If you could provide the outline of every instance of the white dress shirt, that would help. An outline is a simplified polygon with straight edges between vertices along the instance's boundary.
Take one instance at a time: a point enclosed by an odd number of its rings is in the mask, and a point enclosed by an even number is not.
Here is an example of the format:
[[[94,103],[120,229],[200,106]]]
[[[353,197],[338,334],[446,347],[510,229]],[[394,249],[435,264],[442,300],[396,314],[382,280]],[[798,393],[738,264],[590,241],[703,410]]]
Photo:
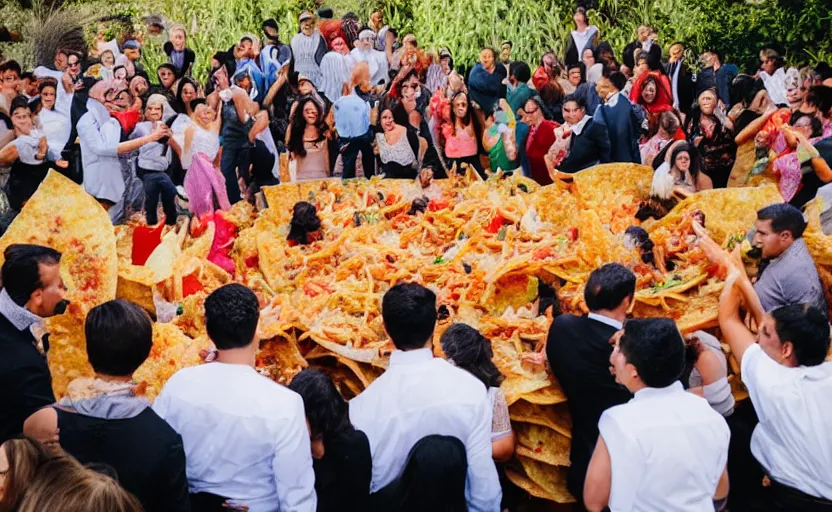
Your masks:
[[[33,74],[38,78],[53,78],[57,81],[56,94],[55,111],[68,119],[71,117],[71,108],[72,100],[74,96],[74,92],[67,92],[62,82],[63,78],[64,72],[51,69],[43,66],[39,66],[33,70]]]
[[[769,358],[756,343],[745,351],[741,365],[743,382],[747,387],[759,421],[752,435],[751,451],[772,478],[779,483],[799,490],[810,495],[832,500],[832,436],[829,431],[832,420],[832,361],[817,366],[788,368]]]
[[[611,460],[612,480],[609,506],[612,511],[652,511],[659,512],[682,511],[713,512],[713,498],[721,476],[726,467],[730,434],[729,429],[723,417],[711,408],[706,400],[685,391],[679,381],[665,388],[647,388],[637,391],[630,402],[609,409],[603,413],[599,422],[599,431],[607,446]]]
[[[368,64],[371,76],[371,84],[375,86],[379,85],[382,81],[389,82],[388,67],[388,61],[385,53],[372,49],[365,52],[356,47],[350,52],[356,62],[367,62]]]
[[[412,447],[421,439],[430,435],[444,435],[457,437],[465,445],[468,465],[466,488],[466,497],[470,511],[499,511],[502,493],[491,450],[492,405],[484,385],[470,374],[439,358],[434,358],[429,348],[410,351],[394,351],[391,355],[388,369],[362,393],[350,401],[350,418],[355,427],[365,433],[369,439],[373,464],[371,492],[376,492],[400,476]]]
[[[280,512],[315,511],[317,503],[309,437],[302,400],[299,395],[259,374],[250,366],[214,362],[181,370],[171,377],[153,404],[154,411],[171,425],[182,437],[187,461],[187,476],[190,493],[207,492],[232,498],[231,504],[248,506],[250,512]]]
[[[623,324],[615,319],[602,315],[596,313],[590,312],[587,316],[588,318],[610,326],[618,330],[623,329]]]

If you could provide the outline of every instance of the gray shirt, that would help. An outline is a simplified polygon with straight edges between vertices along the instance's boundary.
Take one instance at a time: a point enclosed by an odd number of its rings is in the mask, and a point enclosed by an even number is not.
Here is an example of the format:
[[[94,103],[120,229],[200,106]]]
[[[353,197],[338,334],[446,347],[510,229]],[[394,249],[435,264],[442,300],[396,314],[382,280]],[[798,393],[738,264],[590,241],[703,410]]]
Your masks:
[[[778,257],[772,260],[754,286],[765,312],[769,312],[781,306],[798,303],[815,306],[827,315],[827,305],[822,286],[813,260],[803,239],[799,238]]]

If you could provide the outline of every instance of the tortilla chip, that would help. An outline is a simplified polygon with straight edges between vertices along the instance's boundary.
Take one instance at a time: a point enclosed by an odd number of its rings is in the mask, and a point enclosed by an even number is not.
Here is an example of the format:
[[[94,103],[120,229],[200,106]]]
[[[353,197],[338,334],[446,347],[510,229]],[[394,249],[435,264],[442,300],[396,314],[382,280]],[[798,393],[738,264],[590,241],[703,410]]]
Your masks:
[[[278,185],[263,187],[262,189],[268,205],[268,214],[274,218],[277,222],[281,223],[290,222],[292,215],[292,211],[294,204],[302,200],[299,185],[295,183],[282,183]]]
[[[673,299],[667,299],[666,303],[672,307],[669,311],[660,306],[649,305],[642,302],[636,302],[632,312],[633,316],[639,318],[672,318],[681,332],[685,334],[699,330],[712,328],[718,325],[719,289],[716,292],[700,295],[699,290],[693,290],[684,296],[688,302],[680,302]]]
[[[256,358],[256,366],[260,372],[278,383],[287,385],[296,374],[309,365],[301,354],[296,341],[292,338],[276,337],[271,339],[261,341]]]
[[[519,398],[527,401],[533,404],[544,405],[553,405],[566,402],[567,399],[561,387],[557,384],[553,384],[529,393],[522,394]]]
[[[69,297],[72,302],[80,304],[87,310],[96,305],[116,297],[118,276],[118,261],[114,229],[107,213],[96,200],[80,186],[57,172],[51,170],[36,192],[26,204],[0,240],[0,266],[4,261],[3,253],[9,245],[17,243],[38,244],[54,248],[62,253],[62,270],[66,272],[70,282]]]
[[[118,275],[118,285],[116,298],[130,301],[139,305],[150,313],[155,315],[156,311],[153,299],[153,290],[155,283],[155,274],[150,267],[131,265],[120,265]]]
[[[66,313],[44,319],[45,326],[49,334],[49,348],[47,360],[52,378],[52,386],[55,397],[59,400],[65,396],[67,385],[73,380],[80,377],[91,377],[95,374],[87,359],[84,325],[86,313],[80,305],[71,304]]]
[[[515,471],[510,469],[506,469],[505,473],[511,482],[532,496],[554,502],[558,502],[559,497],[554,494],[551,494],[534,482],[523,473],[519,471]]]
[[[527,477],[545,491],[548,495],[554,497],[553,501],[560,503],[573,503],[575,500],[568,491],[566,487],[567,479],[567,472],[565,467],[559,466],[553,466],[522,456],[517,457]]]
[[[573,181],[576,187],[576,191],[582,203],[589,205],[598,205],[608,201],[611,194],[623,196],[627,195],[636,197],[640,199],[646,198],[649,194],[654,173],[652,167],[644,165],[629,163],[611,163],[597,165],[574,174]]]
[[[570,438],[549,428],[534,424],[524,423],[514,423],[514,429],[517,441],[517,454],[556,466],[560,465],[567,466],[571,463],[569,458],[571,442]]]
[[[572,422],[568,407],[565,403],[552,406],[543,406],[530,403],[524,400],[519,400],[512,405],[509,410],[510,414],[510,419],[513,421],[538,425],[549,428],[562,435],[571,438]]]
[[[697,210],[705,214],[705,225],[714,241],[723,246],[729,236],[744,235],[754,226],[757,210],[774,203],[782,203],[783,199],[775,185],[765,185],[767,186],[704,190],[692,195],[676,205],[670,213],[650,227],[648,231],[652,232],[661,227],[671,228],[682,221],[685,214]]]
[[[153,345],[149,358],[134,372],[134,379],[144,391],[144,395],[148,400],[153,401],[169,378],[178,371],[186,367],[194,366],[203,363],[199,351],[213,348],[213,344],[205,337],[193,339],[187,336],[175,325],[171,323],[153,323]]]

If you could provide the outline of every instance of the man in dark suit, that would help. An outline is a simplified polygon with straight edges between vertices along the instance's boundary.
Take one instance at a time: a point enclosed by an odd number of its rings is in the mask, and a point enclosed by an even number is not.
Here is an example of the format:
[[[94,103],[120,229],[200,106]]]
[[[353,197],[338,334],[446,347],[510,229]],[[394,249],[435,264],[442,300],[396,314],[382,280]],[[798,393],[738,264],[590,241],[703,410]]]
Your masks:
[[[5,261],[1,269],[3,289],[0,293],[0,394],[0,444],[22,433],[23,422],[36,411],[55,402],[51,384],[51,378],[45,355],[49,345],[38,339],[43,331],[42,319],[63,311],[66,307],[65,293],[66,289],[60,275],[60,253],[50,248],[36,245],[14,244],[5,249]]]
[[[634,297],[636,278],[630,270],[616,262],[602,266],[591,273],[585,288],[584,297],[590,312],[588,316],[576,316],[567,314],[556,317],[549,331],[547,345],[547,357],[554,374],[566,394],[573,423],[570,462],[567,485],[570,492],[580,501],[582,496],[585,476],[598,437],[598,422],[602,413],[608,408],[628,402],[631,398],[630,392],[624,387],[616,383],[610,372],[610,357],[613,351],[609,339],[621,329],[629,307]]]
[[[602,124],[606,127],[610,143],[610,162],[617,162],[642,163],[638,144],[642,121],[630,101],[621,91],[626,84],[627,78],[620,72],[605,73],[596,86],[599,96],[604,100],[604,104],[598,107],[592,117],[594,122]]]
[[[595,123],[591,116],[586,116],[586,108],[583,98],[576,95],[570,95],[565,98],[562,108],[564,119],[571,131],[569,154],[558,167],[561,172],[572,173],[588,168],[599,163],[610,163],[610,143],[605,124]]]
[[[645,25],[640,25],[637,30],[637,40],[632,42],[625,47],[622,57],[622,63],[632,72],[636,64],[635,57],[636,51],[646,51],[650,56],[651,60],[657,62],[661,62],[662,52],[661,48],[655,40],[654,32],[651,28]]]
[[[690,115],[692,111],[694,100],[694,84],[690,69],[685,61],[684,50],[684,45],[678,42],[671,45],[669,52],[669,60],[665,67],[665,71],[671,84],[673,95],[674,107],[686,115]]]

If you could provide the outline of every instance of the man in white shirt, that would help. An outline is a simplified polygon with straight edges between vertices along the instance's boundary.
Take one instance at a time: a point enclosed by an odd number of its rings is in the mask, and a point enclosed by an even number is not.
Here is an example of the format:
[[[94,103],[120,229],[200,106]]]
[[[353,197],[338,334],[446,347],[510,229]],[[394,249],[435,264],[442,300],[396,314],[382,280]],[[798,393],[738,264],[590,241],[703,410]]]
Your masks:
[[[412,447],[422,438],[434,434],[457,437],[465,446],[468,466],[465,494],[470,511],[499,511],[502,492],[492,457],[490,436],[492,407],[484,385],[470,374],[433,355],[430,348],[436,320],[436,297],[433,292],[417,284],[399,284],[390,289],[383,298],[382,311],[385,328],[397,349],[391,355],[388,369],[362,393],[350,402],[350,418],[355,427],[366,434],[370,443],[373,465],[371,493],[377,492],[401,475]]]
[[[728,494],[727,458],[730,433],[724,418],[712,409],[706,400],[684,390],[679,380],[685,364],[685,344],[674,322],[669,319],[629,319],[613,338],[615,347],[610,358],[617,381],[627,387],[635,396],[630,402],[609,409],[603,413],[599,422],[599,438],[588,469],[584,490],[584,500],[587,510],[599,511],[608,506],[613,511],[712,511]]]
[[[205,493],[228,498],[231,505],[248,507],[249,512],[278,512],[315,511],[317,503],[309,437],[302,399],[299,395],[259,374],[254,367],[258,343],[256,332],[259,319],[259,304],[253,292],[240,284],[228,284],[214,291],[205,301],[206,331],[220,353],[215,362],[180,370],[168,381],[153,405],[155,412],[169,423],[182,437],[186,454],[189,489],[192,494]]]
[[[832,510],[832,438],[828,429],[832,422],[832,362],[825,362],[830,346],[830,330],[828,321],[821,311],[809,304],[796,304],[779,307],[764,315],[757,313],[760,329],[756,339],[742,321],[739,310],[742,300],[758,313],[761,309],[752,285],[737,264],[724,259],[730,271],[720,300],[719,323],[725,339],[740,365],[741,375],[759,419],[751,439],[751,451],[771,481],[770,491],[777,510],[808,511]]]

